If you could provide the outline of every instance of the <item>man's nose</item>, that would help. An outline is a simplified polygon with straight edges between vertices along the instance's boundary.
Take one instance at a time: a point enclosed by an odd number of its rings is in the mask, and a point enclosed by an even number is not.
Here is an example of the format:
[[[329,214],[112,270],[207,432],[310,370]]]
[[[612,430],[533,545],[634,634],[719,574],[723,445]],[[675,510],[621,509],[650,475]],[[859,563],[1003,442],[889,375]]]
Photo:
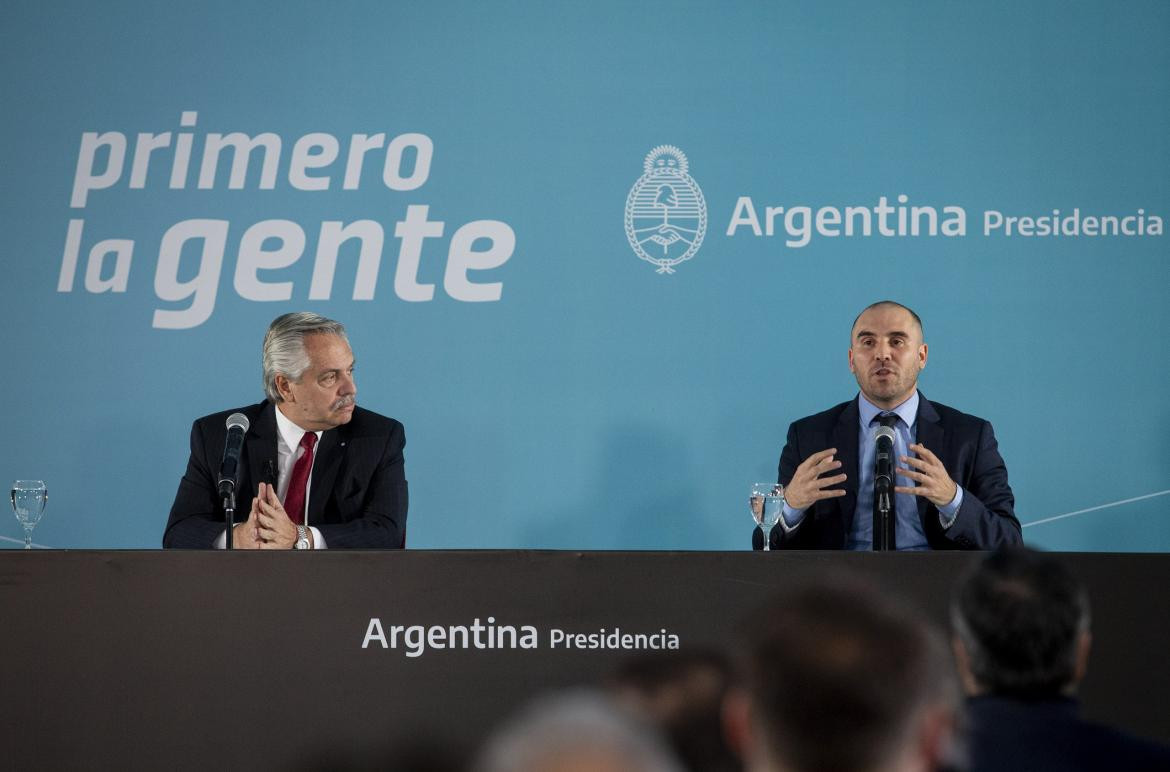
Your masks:
[[[342,377],[340,392],[343,395],[351,395],[356,394],[356,381],[351,373],[345,373]]]

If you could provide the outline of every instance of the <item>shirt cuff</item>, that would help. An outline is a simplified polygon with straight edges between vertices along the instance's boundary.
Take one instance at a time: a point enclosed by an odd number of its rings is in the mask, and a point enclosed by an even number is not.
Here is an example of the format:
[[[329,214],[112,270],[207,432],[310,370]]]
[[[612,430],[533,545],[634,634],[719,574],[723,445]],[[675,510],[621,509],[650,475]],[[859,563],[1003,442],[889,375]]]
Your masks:
[[[320,550],[328,548],[327,544],[319,529],[313,526],[308,526],[313,535],[313,550]]]
[[[789,534],[796,530],[803,520],[806,510],[798,510],[791,507],[786,502],[783,506],[780,520],[780,524],[785,534]]]
[[[944,506],[939,508],[939,516],[940,522],[944,530],[950,528],[955,522],[962,503],[964,491],[960,486],[956,485],[956,493],[951,502]]]

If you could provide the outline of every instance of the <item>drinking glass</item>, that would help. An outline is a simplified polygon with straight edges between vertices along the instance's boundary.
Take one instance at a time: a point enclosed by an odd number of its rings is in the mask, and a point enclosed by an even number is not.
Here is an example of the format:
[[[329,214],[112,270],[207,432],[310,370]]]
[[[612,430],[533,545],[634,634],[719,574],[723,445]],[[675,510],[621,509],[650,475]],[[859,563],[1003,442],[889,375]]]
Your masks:
[[[16,480],[13,484],[11,491],[11,500],[15,515],[23,527],[25,534],[25,549],[31,549],[32,541],[32,534],[41,517],[48,498],[48,493],[46,483],[40,480]]]
[[[770,550],[770,534],[772,529],[778,522],[781,515],[784,502],[783,495],[783,487],[776,483],[769,482],[765,483],[752,483],[749,501],[749,508],[756,523],[760,528],[764,536],[763,547],[765,551]]]

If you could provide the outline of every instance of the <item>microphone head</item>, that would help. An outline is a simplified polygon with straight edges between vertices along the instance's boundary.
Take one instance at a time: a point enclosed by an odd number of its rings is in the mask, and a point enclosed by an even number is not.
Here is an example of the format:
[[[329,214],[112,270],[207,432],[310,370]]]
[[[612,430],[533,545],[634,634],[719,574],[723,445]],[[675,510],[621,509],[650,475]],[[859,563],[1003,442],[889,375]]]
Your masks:
[[[241,428],[246,433],[250,426],[250,420],[243,414],[238,412],[230,415],[226,421],[226,427],[229,432],[234,428]]]
[[[896,436],[893,428],[886,426],[880,426],[875,433],[874,438],[875,442],[879,442],[884,438],[888,439],[892,444],[894,442]]]

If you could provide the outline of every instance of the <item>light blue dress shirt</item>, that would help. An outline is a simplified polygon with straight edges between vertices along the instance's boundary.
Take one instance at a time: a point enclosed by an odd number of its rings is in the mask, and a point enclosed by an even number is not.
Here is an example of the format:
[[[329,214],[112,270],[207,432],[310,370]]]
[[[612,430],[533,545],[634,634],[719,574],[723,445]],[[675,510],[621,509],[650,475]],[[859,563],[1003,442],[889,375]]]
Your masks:
[[[876,451],[875,437],[878,427],[875,418],[883,412],[891,412],[898,416],[894,451],[896,467],[900,469],[907,466],[899,460],[904,456],[910,456],[909,445],[916,441],[917,413],[920,397],[916,389],[911,397],[890,411],[884,411],[870,403],[863,395],[858,395],[859,411],[858,439],[859,469],[854,472],[857,483],[857,499],[852,528],[847,539],[846,548],[852,550],[871,550],[873,535],[873,476]],[[895,542],[898,551],[930,550],[918,513],[918,496],[898,492],[895,496]],[[944,529],[953,524],[962,502],[963,490],[956,483],[956,495],[948,505],[939,508],[940,522]],[[803,520],[806,510],[796,510],[785,504],[780,525],[787,532],[793,532]],[[904,477],[898,477],[895,485],[906,486],[914,482]]]

